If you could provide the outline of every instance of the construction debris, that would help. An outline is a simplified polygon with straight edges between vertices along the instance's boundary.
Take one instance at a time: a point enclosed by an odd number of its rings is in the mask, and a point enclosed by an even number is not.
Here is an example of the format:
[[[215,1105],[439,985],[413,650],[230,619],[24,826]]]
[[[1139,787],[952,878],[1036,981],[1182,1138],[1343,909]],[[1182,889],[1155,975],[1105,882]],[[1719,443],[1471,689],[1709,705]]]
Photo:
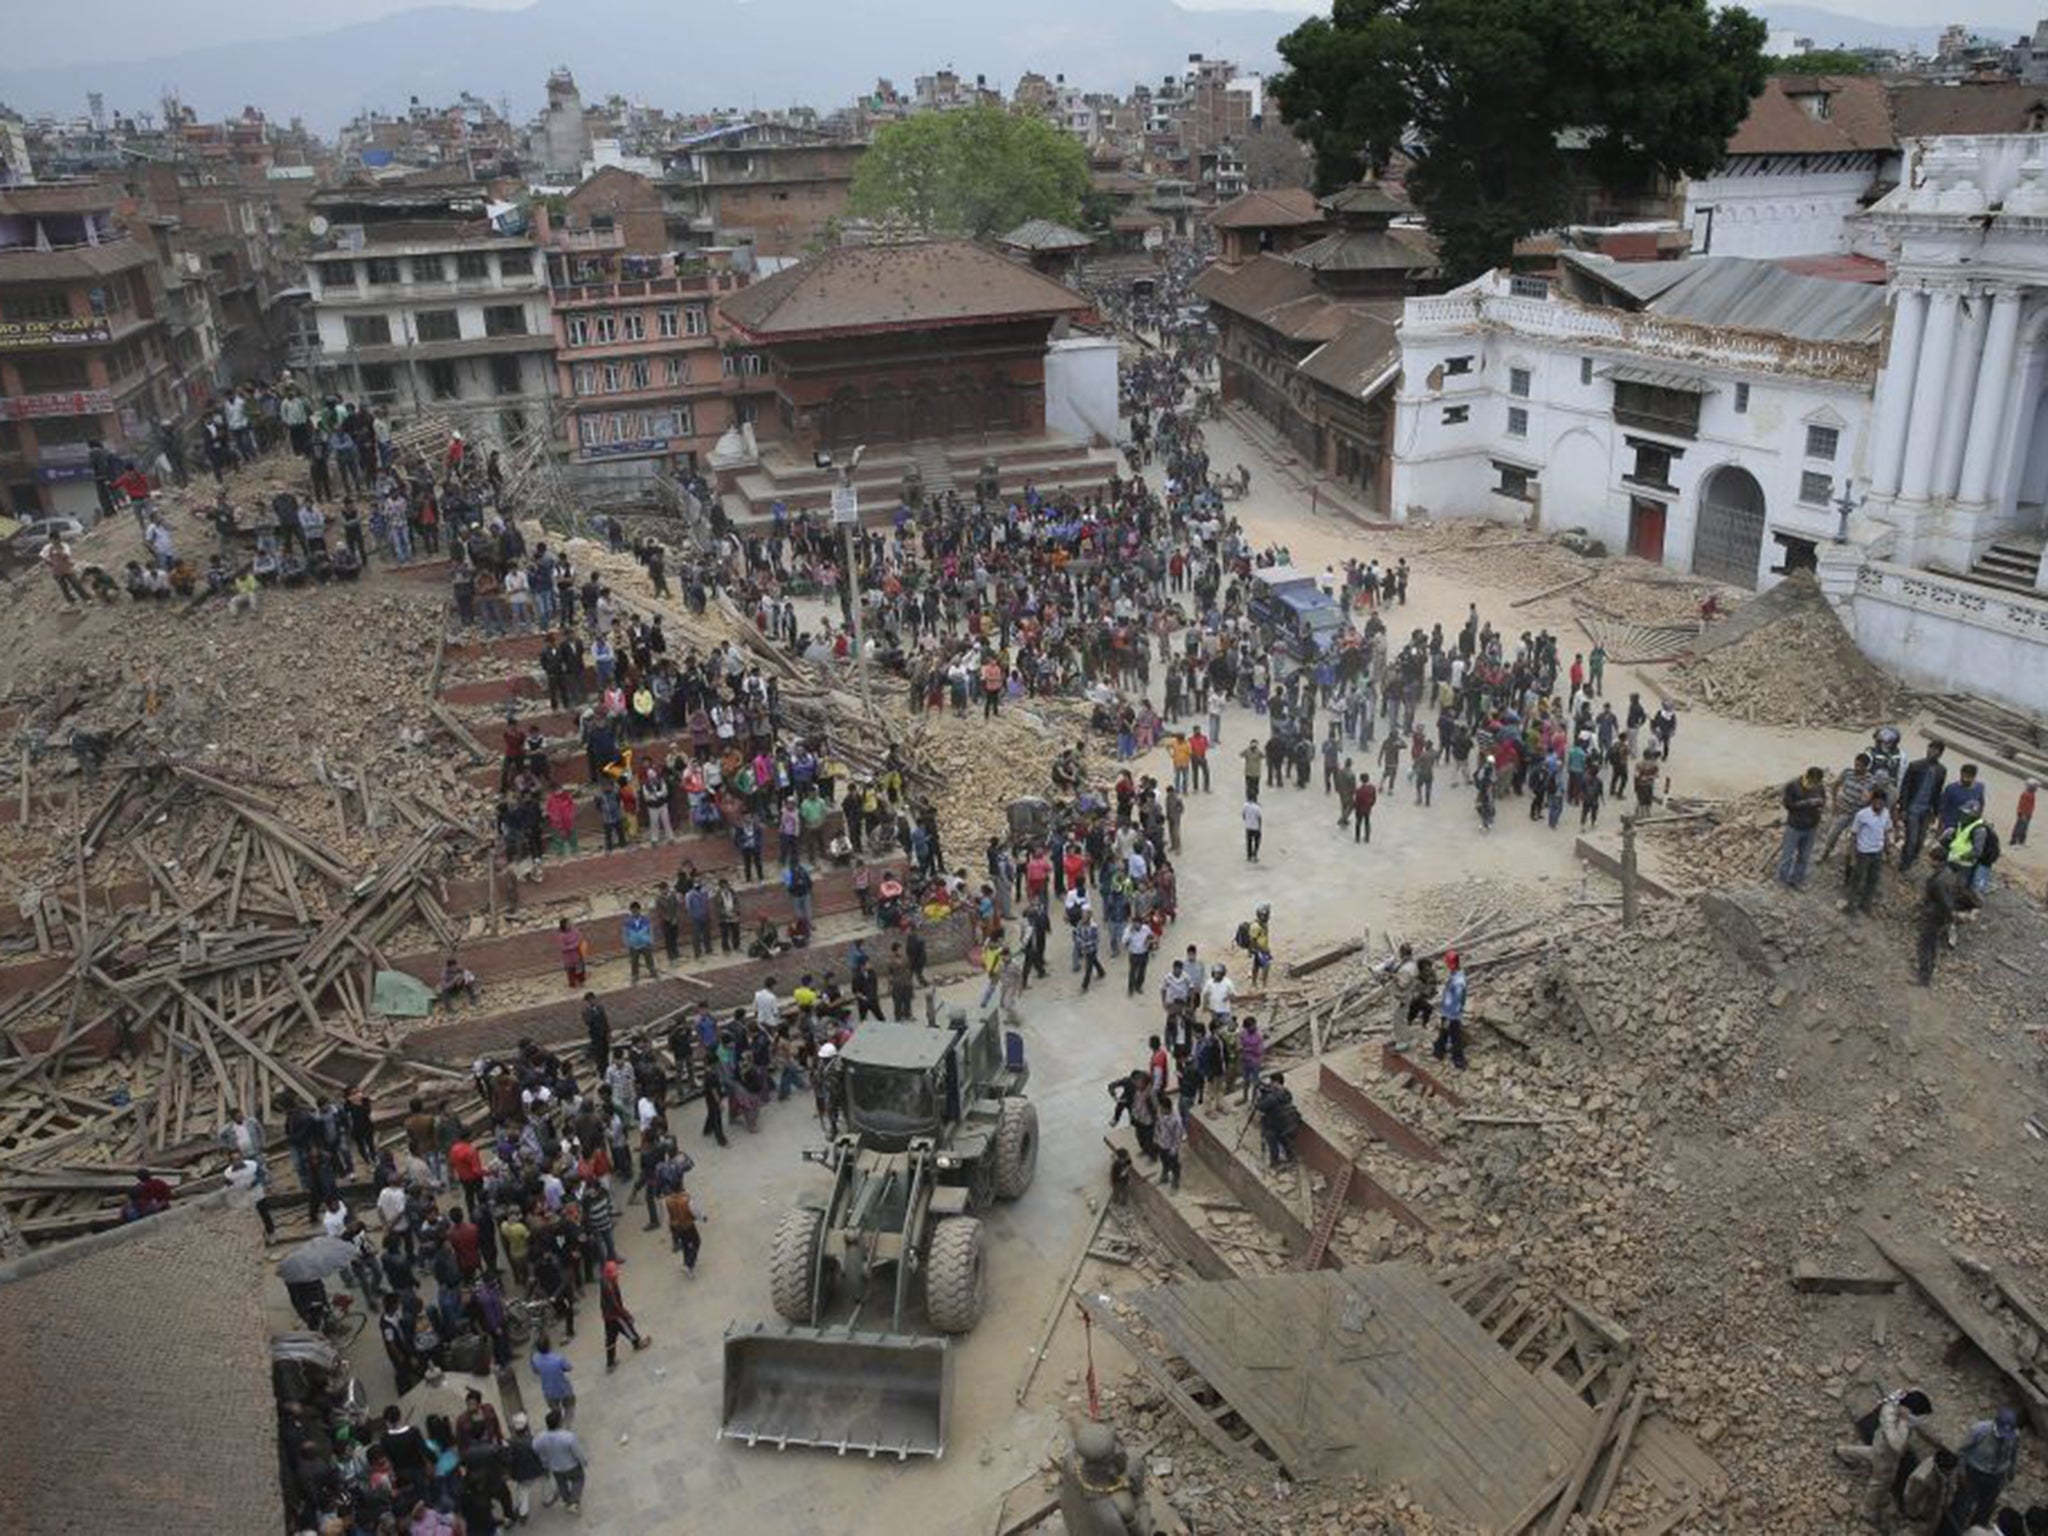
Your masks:
[[[1698,656],[1673,668],[1667,692],[1727,717],[1762,724],[1808,728],[1868,728],[1895,720],[1901,703],[1901,687],[1859,649],[1809,574],[1791,575],[1771,592],[1749,604],[1718,632],[1710,628],[1701,638]]]

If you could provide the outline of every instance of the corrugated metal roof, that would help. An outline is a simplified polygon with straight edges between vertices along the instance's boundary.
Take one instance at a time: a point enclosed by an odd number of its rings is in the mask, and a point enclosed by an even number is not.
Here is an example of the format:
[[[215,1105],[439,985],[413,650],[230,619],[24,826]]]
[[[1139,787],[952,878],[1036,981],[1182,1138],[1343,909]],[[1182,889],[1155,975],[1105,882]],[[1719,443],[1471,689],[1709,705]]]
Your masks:
[[[1598,281],[1634,297],[1644,311],[1669,318],[1823,342],[1869,343],[1881,336],[1885,315],[1885,291],[1881,285],[1791,273],[1774,262],[1736,257],[1702,257],[1669,262],[1623,263],[1577,253],[1562,253],[1562,259]]]
[[[1619,382],[1627,382],[1703,396],[1717,392],[1716,387],[1696,376],[1674,371],[1627,365],[1613,365],[1599,370],[1599,375]]]

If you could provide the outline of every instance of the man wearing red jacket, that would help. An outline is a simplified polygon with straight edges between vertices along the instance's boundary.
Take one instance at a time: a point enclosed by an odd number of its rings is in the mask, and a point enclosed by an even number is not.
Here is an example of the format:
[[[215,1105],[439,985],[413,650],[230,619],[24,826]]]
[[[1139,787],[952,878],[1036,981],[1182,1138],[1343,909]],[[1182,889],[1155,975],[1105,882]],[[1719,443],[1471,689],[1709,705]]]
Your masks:
[[[1353,817],[1354,843],[1364,842],[1369,844],[1371,837],[1371,815],[1378,796],[1377,789],[1369,774],[1360,777],[1353,794]]]

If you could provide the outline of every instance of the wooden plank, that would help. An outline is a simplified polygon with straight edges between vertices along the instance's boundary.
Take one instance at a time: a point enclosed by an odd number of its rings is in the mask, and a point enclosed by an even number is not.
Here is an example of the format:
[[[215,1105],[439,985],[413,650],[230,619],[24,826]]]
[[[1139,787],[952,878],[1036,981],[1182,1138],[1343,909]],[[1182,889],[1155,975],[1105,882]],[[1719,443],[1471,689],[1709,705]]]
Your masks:
[[[1576,1510],[1578,1502],[1611,1436],[1637,1371],[1636,1362],[1632,1359],[1624,1365],[1621,1376],[1602,1408],[1568,1483],[1557,1501],[1545,1531],[1545,1536],[1561,1536]]]
[[[1371,1098],[1364,1090],[1341,1076],[1325,1064],[1320,1068],[1317,1090],[1365,1123],[1391,1150],[1418,1161],[1440,1163],[1445,1162],[1445,1154],[1433,1141]]]
[[[1111,1309],[1091,1300],[1082,1300],[1092,1321],[1122,1345],[1133,1362],[1201,1437],[1233,1464],[1242,1467],[1263,1469],[1265,1465],[1255,1452],[1226,1435],[1208,1414],[1164,1368],[1155,1356],[1115,1315]]]
[[[2021,1394],[2035,1432],[2048,1432],[2048,1396],[2022,1361],[2012,1351],[2003,1330],[1969,1298],[1960,1285],[1934,1269],[1923,1253],[1915,1251],[1909,1239],[1876,1220],[1865,1220],[1860,1226],[1886,1260],[1894,1266],[2012,1382]]]
[[[1015,1403],[1023,1404],[1051,1343],[1059,1322],[1066,1314],[1075,1283],[1110,1209],[1110,1202],[1102,1200],[1078,1248],[1075,1257],[1056,1288],[1048,1315],[1015,1393]]]
[[[1631,1391],[1629,1403],[1615,1432],[1604,1469],[1582,1503],[1583,1510],[1589,1519],[1597,1518],[1603,1512],[1613,1493],[1626,1466],[1636,1433],[1648,1401],[1648,1394],[1642,1386],[1635,1386]]]

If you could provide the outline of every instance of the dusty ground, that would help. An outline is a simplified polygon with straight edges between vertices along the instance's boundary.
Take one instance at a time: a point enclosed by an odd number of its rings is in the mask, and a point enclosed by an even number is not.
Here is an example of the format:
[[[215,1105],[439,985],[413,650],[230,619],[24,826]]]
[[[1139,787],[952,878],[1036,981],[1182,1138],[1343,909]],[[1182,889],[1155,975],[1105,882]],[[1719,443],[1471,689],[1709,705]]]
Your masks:
[[[2019,1125],[2040,1100],[2039,1048],[2021,1031],[2041,1020],[2039,934],[2018,924],[1972,931],[1942,990],[1921,995],[1905,985],[1910,944],[1900,890],[1875,924],[1844,928],[1825,885],[1761,905],[1789,937],[1780,977],[1745,970],[1675,911],[1626,944],[1605,933],[1580,940],[1571,962],[1601,1015],[1596,1036],[1576,1039],[1539,1010],[1526,982],[1474,990],[1474,1009],[1513,1019],[1538,1040],[1531,1057],[1480,1040],[1471,1077],[1481,1100],[1553,1107],[1566,1128],[1469,1134],[1460,1152],[1494,1176],[1413,1193],[1470,1252],[1497,1247],[1536,1274],[1596,1295],[1641,1338],[1664,1411],[1712,1443],[1743,1492],[1685,1529],[1801,1533],[1852,1528],[1826,1448],[1879,1382],[1930,1381],[1950,1432],[2000,1399],[1990,1370],[1948,1362],[1948,1333],[1909,1295],[1891,1300],[1880,1346],[1871,1298],[1795,1296],[1783,1276],[1796,1257],[1849,1257],[1855,1219],[1890,1209],[1924,1218],[1949,1240],[1998,1252],[2024,1274],[2044,1256],[2038,1206],[2026,1196],[2043,1150]],[[722,1154],[685,1128],[708,1225],[700,1276],[687,1281],[663,1240],[622,1216],[627,1295],[658,1343],[605,1377],[594,1328],[570,1350],[584,1384],[578,1425],[594,1464],[583,1524],[606,1531],[747,1528],[776,1532],[989,1531],[1006,1490],[1035,1477],[1079,1395],[1080,1331],[1064,1325],[1024,1407],[1016,1383],[1102,1184],[1108,1077],[1134,1063],[1157,1008],[1123,996],[1121,966],[1084,1000],[1056,957],[1052,983],[1027,995],[1024,1018],[1045,1142],[1036,1187],[993,1216],[991,1316],[960,1349],[948,1455],[935,1466],[752,1451],[716,1442],[721,1335],[729,1321],[764,1318],[767,1235],[784,1206],[821,1186],[798,1152],[819,1139],[806,1104],[788,1104]],[[1483,838],[1464,794],[1444,782],[1432,808],[1385,800],[1369,848],[1334,836],[1334,807],[1318,790],[1271,792],[1263,861],[1243,860],[1231,757],[1257,721],[1227,712],[1215,793],[1190,805],[1176,945],[1216,955],[1253,904],[1270,901],[1281,962],[1370,928],[1430,935],[1485,898],[1527,911],[1610,894],[1572,858],[1575,817],[1553,833],[1506,804],[1496,833]],[[1455,629],[1469,600],[1511,630],[1546,623],[1574,648],[1570,595],[1510,612],[1506,602],[1558,579],[1506,558],[1460,557],[1453,577],[1420,553],[1453,537],[1440,529],[1361,534],[1261,475],[1239,513],[1259,535],[1289,544],[1298,564],[1407,553],[1416,571],[1406,621]],[[1857,732],[1790,731],[1687,712],[1672,766],[1676,794],[1718,800],[1779,783],[1811,761],[1835,770],[1864,738]],[[1349,1500],[1255,1488],[1221,1528],[1369,1531]],[[2007,860],[2005,901],[2037,900],[2046,863],[2036,847]],[[1676,1007],[1708,965],[1730,988],[1725,1018]],[[1657,693],[1656,673],[1610,667],[1610,694]],[[1219,462],[1265,462],[1223,425],[1211,429]],[[381,1402],[389,1374],[373,1348],[359,1362]],[[2017,786],[1991,773],[1992,808],[2003,822]],[[1190,1480],[1190,1502],[1215,1508],[1217,1490]],[[1113,1345],[1097,1346],[1107,1377],[1122,1379]],[[1990,963],[1995,941],[2031,980]],[[1119,1282],[1108,1266],[1088,1265],[1084,1283]],[[1646,838],[1645,868],[1660,870],[1661,849]],[[1613,807],[1596,838],[1614,846]],[[1759,862],[1773,833],[1751,831]]]

